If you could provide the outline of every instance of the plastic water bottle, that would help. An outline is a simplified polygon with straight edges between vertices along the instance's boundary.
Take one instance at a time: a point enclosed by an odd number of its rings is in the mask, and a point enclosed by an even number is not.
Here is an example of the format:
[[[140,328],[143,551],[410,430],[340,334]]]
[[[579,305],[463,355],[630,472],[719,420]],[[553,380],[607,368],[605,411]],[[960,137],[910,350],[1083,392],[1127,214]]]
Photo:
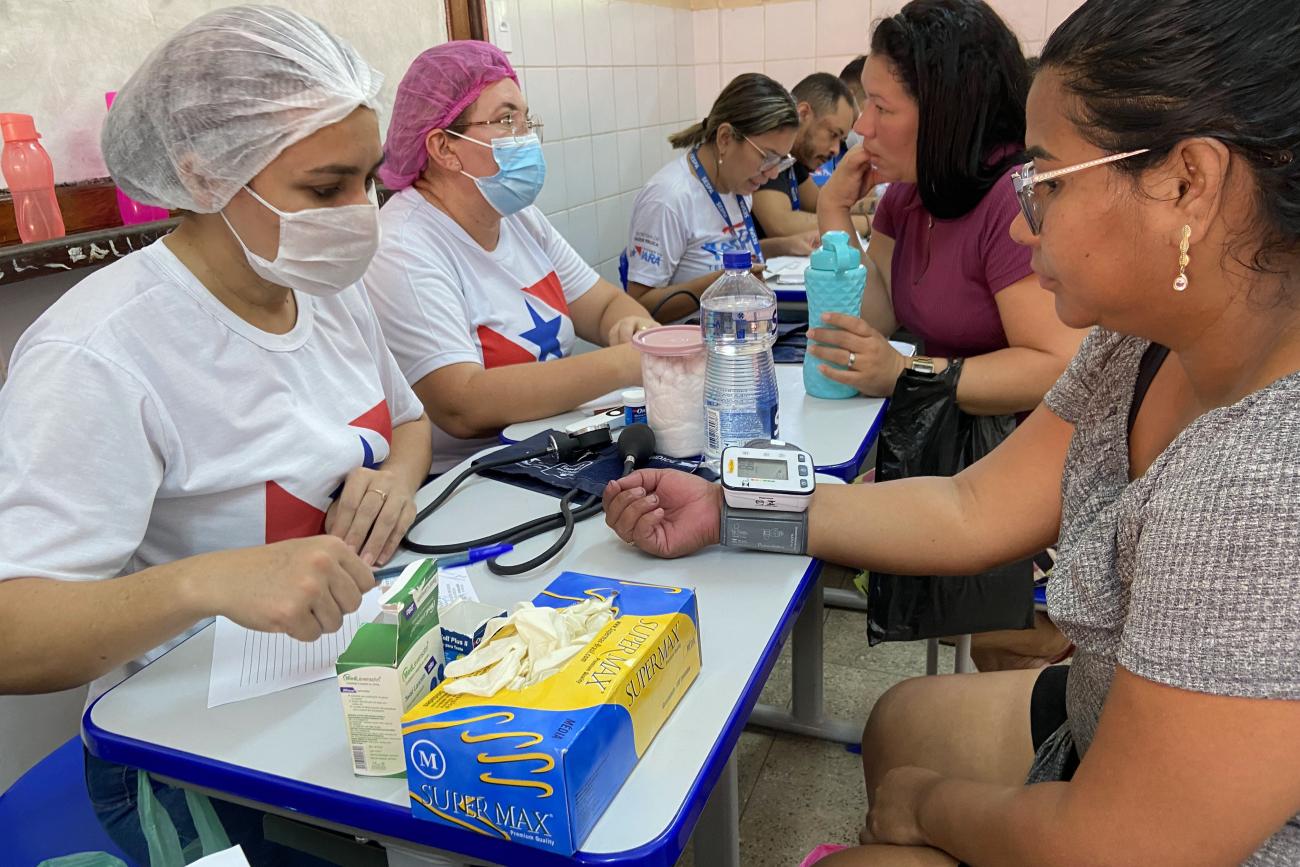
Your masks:
[[[750,273],[751,258],[748,252],[724,253],[724,273],[706,291],[701,300],[702,326],[707,355],[704,397],[707,436],[705,457],[708,465],[716,471],[724,448],[731,445],[742,445],[755,438],[776,438],[778,434],[778,394],[772,350],[777,330],[777,299],[773,290]]]
[[[23,243],[31,243],[65,236],[65,229],[55,190],[53,167],[48,155],[38,142],[40,136],[29,114],[0,114],[0,129],[4,142],[3,152],[0,152],[0,170],[11,192],[18,234]]]
[[[861,252],[845,232],[834,231],[824,234],[821,248],[811,254],[809,267],[805,271],[805,283],[810,327],[829,330],[821,318],[824,313],[841,313],[858,317],[867,273]],[[817,398],[841,399],[855,396],[859,393],[854,387],[827,378],[818,367],[823,364],[842,370],[839,365],[824,361],[808,353],[804,358],[803,377],[806,393]]]

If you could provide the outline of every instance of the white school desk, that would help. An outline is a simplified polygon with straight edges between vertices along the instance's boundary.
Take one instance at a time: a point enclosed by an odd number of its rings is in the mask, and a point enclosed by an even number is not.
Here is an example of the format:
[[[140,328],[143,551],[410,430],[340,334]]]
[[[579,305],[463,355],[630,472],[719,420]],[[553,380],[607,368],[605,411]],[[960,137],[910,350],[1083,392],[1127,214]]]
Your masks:
[[[753,717],[787,718],[795,730],[825,733],[821,691],[822,606],[818,563],[808,558],[714,548],[682,560],[658,560],[619,541],[597,516],[578,525],[568,549],[544,567],[514,579],[494,576],[480,563],[470,570],[480,598],[503,606],[536,595],[558,572],[569,570],[648,582],[691,585],[697,593],[703,670],[572,860],[411,816],[404,778],[360,778],[352,775],[337,686],[332,679],[209,710],[206,700],[214,629],[208,627],[95,701],[83,717],[83,733],[90,750],[103,759],[140,767],[165,780],[306,822],[382,843],[392,867],[420,864],[621,864],[672,867],[697,824],[696,862],[714,867],[738,866],[738,802],[734,748],[788,634],[795,641],[794,712],[760,707]],[[413,534],[424,544],[451,543],[555,510],[556,499],[476,476]],[[506,560],[523,559],[551,543],[552,533],[527,542]],[[424,487],[416,501],[422,506],[441,490],[454,472]],[[841,724],[840,739],[855,742],[862,720]]]

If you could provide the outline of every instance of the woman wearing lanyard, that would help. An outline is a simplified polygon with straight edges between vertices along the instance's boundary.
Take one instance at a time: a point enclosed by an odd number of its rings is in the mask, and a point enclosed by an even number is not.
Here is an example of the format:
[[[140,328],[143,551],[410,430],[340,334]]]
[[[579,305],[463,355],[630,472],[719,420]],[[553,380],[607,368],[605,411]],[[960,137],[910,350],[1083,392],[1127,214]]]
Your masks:
[[[674,147],[688,150],[658,171],[640,192],[634,203],[627,250],[627,290],[661,321],[673,321],[696,311],[700,295],[718,277],[724,252],[749,251],[757,265],[767,255],[808,255],[816,244],[817,232],[759,240],[750,209],[752,194],[795,162],[789,154],[800,125],[795,101],[781,85],[765,75],[750,73],[739,76],[723,89],[705,120],[669,138]]]
[[[380,177],[396,194],[382,208],[383,241],[364,281],[393,354],[435,424],[433,472],[442,472],[495,441],[499,431],[510,424],[565,412],[593,398],[640,381],[640,358],[629,341],[635,332],[656,324],[635,300],[595,274],[533,204],[547,174],[540,143],[541,122],[532,116],[508,59],[497,47],[479,41],[454,41],[426,50],[413,61],[397,90]],[[576,337],[606,348],[574,356]]]

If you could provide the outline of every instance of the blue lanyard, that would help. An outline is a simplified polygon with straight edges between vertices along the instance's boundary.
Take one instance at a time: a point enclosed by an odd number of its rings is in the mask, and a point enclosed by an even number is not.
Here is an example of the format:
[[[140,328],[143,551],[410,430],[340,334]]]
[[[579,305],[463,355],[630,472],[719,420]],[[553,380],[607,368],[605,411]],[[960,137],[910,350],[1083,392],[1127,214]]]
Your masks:
[[[688,152],[688,158],[697,177],[724,221],[724,226],[727,232],[731,232],[731,221],[730,216],[713,184],[709,179],[697,156],[698,147]],[[749,210],[742,197],[737,194],[736,198],[742,218],[745,224],[749,242],[752,247],[755,264],[763,262],[763,257],[757,238],[755,225]]]
[[[792,210],[796,212],[800,211],[800,198],[798,190],[798,185],[794,169],[792,166],[789,170],[789,174],[788,178],[790,190],[790,195],[792,203]]]

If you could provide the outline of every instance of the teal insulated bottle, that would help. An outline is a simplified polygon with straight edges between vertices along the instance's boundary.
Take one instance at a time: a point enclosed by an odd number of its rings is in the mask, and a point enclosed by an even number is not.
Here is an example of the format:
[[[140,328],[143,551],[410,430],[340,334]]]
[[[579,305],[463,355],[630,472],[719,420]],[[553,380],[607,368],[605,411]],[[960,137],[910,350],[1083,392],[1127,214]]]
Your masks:
[[[854,316],[860,315],[860,307],[867,274],[861,251],[844,231],[831,231],[823,236],[821,248],[811,254],[809,267],[805,271],[805,284],[810,328],[830,328],[820,320],[824,313],[841,313]],[[818,368],[822,363],[839,370],[843,367],[816,358],[810,353],[805,355],[803,373],[804,386],[807,394],[820,398],[841,399],[855,396],[859,393],[851,386],[827,378]]]

